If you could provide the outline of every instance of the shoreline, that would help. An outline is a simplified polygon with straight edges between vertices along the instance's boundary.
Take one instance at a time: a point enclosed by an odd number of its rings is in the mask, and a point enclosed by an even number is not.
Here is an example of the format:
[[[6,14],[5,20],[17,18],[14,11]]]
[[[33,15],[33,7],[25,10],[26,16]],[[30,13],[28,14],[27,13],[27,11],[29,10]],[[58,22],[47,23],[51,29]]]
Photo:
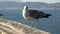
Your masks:
[[[0,18],[0,34],[2,33],[3,34],[7,33],[8,34],[50,34],[50,33],[39,29],[33,28],[31,28],[31,26],[26,25],[19,22],[12,21]]]

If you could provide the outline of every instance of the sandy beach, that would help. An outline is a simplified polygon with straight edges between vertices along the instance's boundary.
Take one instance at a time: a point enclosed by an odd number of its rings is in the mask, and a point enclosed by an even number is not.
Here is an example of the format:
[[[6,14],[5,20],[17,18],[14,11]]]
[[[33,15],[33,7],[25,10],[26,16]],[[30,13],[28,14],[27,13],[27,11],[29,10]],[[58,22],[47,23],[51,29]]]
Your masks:
[[[17,22],[4,19],[0,18],[0,34],[49,34],[51,33],[38,29],[32,27],[32,29],[30,26]]]

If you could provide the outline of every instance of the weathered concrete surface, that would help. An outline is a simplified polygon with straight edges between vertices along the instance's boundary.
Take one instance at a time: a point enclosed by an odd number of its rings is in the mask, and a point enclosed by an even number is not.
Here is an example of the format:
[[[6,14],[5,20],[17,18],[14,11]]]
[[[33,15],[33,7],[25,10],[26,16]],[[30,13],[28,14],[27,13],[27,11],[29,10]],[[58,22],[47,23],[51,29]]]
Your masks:
[[[0,18],[0,34],[49,34],[51,33],[47,32],[34,28],[31,28],[31,27],[18,22],[8,20]]]

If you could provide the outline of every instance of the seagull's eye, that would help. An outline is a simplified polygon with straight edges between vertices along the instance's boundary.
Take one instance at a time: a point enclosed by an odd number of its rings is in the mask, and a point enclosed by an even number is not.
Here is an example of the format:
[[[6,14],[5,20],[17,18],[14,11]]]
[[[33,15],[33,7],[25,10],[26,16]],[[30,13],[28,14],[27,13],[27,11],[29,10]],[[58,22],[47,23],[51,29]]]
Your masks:
[[[28,9],[28,7],[25,8]]]

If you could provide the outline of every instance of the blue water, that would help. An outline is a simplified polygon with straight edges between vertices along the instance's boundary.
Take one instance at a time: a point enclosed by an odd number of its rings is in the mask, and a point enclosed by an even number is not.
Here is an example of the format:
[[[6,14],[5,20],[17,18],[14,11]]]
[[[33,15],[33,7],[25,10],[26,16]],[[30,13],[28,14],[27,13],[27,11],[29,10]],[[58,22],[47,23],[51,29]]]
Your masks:
[[[52,34],[60,34],[60,10],[42,10],[46,13],[52,14],[53,15],[48,18],[43,18],[38,20],[38,22],[39,22],[37,26],[33,26],[36,28],[46,31],[50,32]],[[0,14],[3,14],[5,16],[0,16],[0,18],[2,18],[15,21],[20,22],[27,25],[31,25],[31,21],[29,21],[25,20],[22,16],[22,11],[20,10],[0,10]]]

